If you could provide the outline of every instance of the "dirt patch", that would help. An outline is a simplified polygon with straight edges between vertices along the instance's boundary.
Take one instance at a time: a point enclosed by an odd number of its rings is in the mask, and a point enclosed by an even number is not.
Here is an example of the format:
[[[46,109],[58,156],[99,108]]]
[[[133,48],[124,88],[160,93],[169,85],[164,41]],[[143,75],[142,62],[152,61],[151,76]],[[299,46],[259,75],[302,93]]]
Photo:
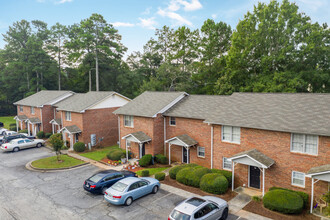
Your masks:
[[[243,209],[244,210],[270,218],[276,220],[288,219],[289,220],[298,220],[302,219],[307,220],[320,220],[320,218],[314,215],[310,214],[309,214],[308,210],[304,210],[302,214],[298,215],[287,215],[266,209],[263,205],[262,202],[251,201],[250,203],[246,205]]]
[[[192,193],[197,194],[201,196],[213,196],[221,198],[227,201],[228,201],[235,197],[238,194],[235,192],[230,191],[232,190],[228,190],[226,194],[221,195],[211,194],[203,191],[198,188],[187,186],[177,182],[177,181],[172,179],[168,176],[166,176],[165,180],[161,181],[161,183],[169,185],[174,187],[179,188]]]

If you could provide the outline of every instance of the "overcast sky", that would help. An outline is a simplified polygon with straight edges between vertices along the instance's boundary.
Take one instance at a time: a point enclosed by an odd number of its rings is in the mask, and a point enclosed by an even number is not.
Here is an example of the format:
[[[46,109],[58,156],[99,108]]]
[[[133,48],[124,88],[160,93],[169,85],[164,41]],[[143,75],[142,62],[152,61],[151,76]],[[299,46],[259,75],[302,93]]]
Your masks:
[[[200,28],[204,21],[209,18],[228,23],[234,29],[239,20],[243,18],[247,11],[252,11],[253,5],[257,4],[258,0],[0,0],[0,33],[3,35],[14,22],[24,19],[29,21],[34,20],[41,20],[45,22],[50,26],[58,22],[65,25],[70,25],[75,23],[79,23],[82,19],[88,18],[92,13],[98,13],[104,16],[106,20],[117,28],[122,36],[122,42],[128,49],[128,55],[133,51],[142,50],[143,46],[154,34],[156,28],[160,28],[165,25],[175,28],[179,26],[185,25],[193,29]],[[313,22],[325,23],[329,24],[330,16],[330,0],[295,0],[301,11],[311,17]],[[4,48],[5,43],[1,34],[0,39],[0,48]],[[265,0],[261,0],[264,2],[270,2]]]

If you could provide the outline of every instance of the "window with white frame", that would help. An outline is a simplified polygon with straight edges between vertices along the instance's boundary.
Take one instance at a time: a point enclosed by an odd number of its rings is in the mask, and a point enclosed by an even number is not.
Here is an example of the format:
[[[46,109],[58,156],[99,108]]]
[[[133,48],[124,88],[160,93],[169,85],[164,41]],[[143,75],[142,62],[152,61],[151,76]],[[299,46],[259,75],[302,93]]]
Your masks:
[[[240,143],[240,127],[228,126],[222,126],[222,141],[234,143]]]
[[[66,111],[65,113],[65,117],[66,121],[71,121],[71,112]]]
[[[301,172],[293,171],[292,172],[292,185],[301,186],[301,187],[305,187],[305,174]]]
[[[318,136],[314,135],[296,134],[292,134],[291,143],[291,152],[297,152],[301,153],[317,155],[318,151]]]
[[[174,117],[170,117],[170,121],[169,122],[171,126],[175,126],[176,124],[176,118]]]
[[[20,113],[21,112],[23,112],[23,106],[19,106]]]
[[[229,158],[223,157],[223,169],[230,170],[232,170],[232,162],[228,159]]]
[[[133,116],[125,115],[124,118],[124,126],[127,127],[133,127],[134,125],[133,120]]]
[[[31,114],[35,114],[35,110],[34,107],[31,106]]]
[[[197,156],[199,157],[203,157],[204,159],[205,155],[205,147],[198,146],[197,149]]]

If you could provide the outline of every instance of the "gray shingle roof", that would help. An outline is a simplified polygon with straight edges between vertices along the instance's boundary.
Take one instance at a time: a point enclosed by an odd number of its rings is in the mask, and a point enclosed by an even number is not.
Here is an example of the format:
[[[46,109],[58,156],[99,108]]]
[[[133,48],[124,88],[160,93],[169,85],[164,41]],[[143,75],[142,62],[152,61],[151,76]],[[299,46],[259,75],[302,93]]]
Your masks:
[[[14,105],[34,106],[37,107],[37,106],[41,106],[54,101],[58,98],[64,95],[70,93],[74,93],[70,91],[63,91],[47,90],[43,90],[39,92],[25,98],[14,103]]]
[[[97,92],[91,91],[93,92],[83,93],[77,93],[70,97],[56,104],[58,110],[68,111],[75,112],[81,112],[90,107],[94,105],[108,97],[116,93],[112,91],[107,91]]]
[[[152,117],[158,113],[162,110],[171,103],[177,99],[187,93],[182,92],[160,92],[148,91],[143,93],[122,107],[113,112],[116,114],[127,115],[129,115],[147,117]]]
[[[235,126],[270,130],[279,131],[300,133],[321,135],[330,136],[330,94],[322,94],[290,93],[285,94],[277,93],[235,93],[226,99],[225,99],[223,103],[213,110],[215,111],[210,116],[206,118],[205,122],[209,123]]]
[[[28,121],[29,121],[33,124],[37,124],[41,123],[41,120],[39,118],[35,117],[33,118],[29,118]]]
[[[204,120],[212,114],[214,113],[214,110],[222,105],[225,99],[228,99],[229,96],[207,95],[189,95],[183,99],[177,104],[164,113],[165,116],[180,117],[196,119],[204,119]]]
[[[252,149],[247,151],[241,152],[231,157],[232,158],[241,156],[246,155],[252,158],[262,164],[266,166],[267,167],[269,167],[275,163],[274,160],[273,160],[267,156],[255,149]]]
[[[14,119],[16,119],[16,118],[21,121],[26,120],[29,118],[25,115],[17,115],[17,117],[16,115]]]
[[[330,164],[325,164],[327,165],[317,166],[319,167],[314,167],[309,170],[307,174],[313,174],[317,173],[326,172],[326,171],[330,172]]]
[[[182,142],[188,146],[192,146],[197,144],[198,142],[196,141],[192,138],[186,134],[184,134],[182,135],[176,136],[176,137],[172,139],[176,139],[175,138],[180,140]]]
[[[125,137],[129,136],[133,136],[135,138],[141,143],[143,143],[151,140],[151,136],[150,138],[148,135],[141,131],[137,131],[139,132],[135,132],[125,136]]]
[[[67,126],[62,129],[65,129],[72,134],[77,133],[81,133],[82,132],[79,127],[75,125],[70,125],[72,126]]]
[[[58,119],[53,119],[49,122],[51,123],[54,122],[59,125],[62,125],[62,123],[61,119],[57,118]]]

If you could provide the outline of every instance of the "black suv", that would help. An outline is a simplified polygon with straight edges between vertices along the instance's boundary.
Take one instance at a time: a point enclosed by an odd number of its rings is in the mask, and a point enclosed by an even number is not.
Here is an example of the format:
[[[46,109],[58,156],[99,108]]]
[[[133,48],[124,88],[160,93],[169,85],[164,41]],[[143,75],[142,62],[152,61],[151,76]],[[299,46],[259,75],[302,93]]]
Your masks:
[[[3,143],[8,143],[13,140],[16,139],[21,138],[34,139],[36,138],[32,136],[28,136],[21,134],[11,134],[13,135],[8,135],[3,137],[2,142],[1,140],[0,145],[5,144]]]
[[[0,122],[0,128],[3,127],[4,127],[4,126],[3,122]]]

